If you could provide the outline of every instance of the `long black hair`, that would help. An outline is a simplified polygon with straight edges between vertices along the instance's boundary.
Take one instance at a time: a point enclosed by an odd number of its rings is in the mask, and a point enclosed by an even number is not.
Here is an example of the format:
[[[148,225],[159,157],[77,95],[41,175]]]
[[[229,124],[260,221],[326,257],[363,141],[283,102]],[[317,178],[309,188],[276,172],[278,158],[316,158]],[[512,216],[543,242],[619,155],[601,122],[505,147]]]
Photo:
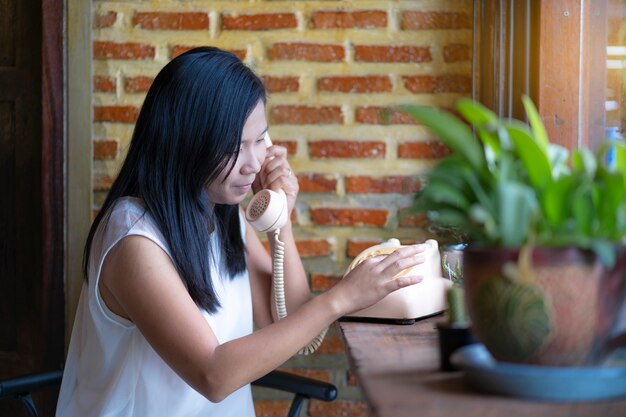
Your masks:
[[[234,54],[212,47],[200,47],[188,51],[169,62],[157,75],[148,92],[138,117],[126,158],[90,230],[85,247],[83,269],[87,280],[90,250],[97,227],[107,219],[111,208],[120,197],[132,196],[141,198],[163,235],[168,245],[176,268],[196,304],[210,312],[216,312],[220,304],[212,285],[209,265],[211,257],[209,238],[210,231],[223,236],[220,243],[221,257],[231,277],[245,270],[244,244],[241,237],[238,205],[213,205],[204,189],[217,178],[223,170],[232,170],[240,147],[243,125],[259,100],[266,101],[266,92],[260,79]]]

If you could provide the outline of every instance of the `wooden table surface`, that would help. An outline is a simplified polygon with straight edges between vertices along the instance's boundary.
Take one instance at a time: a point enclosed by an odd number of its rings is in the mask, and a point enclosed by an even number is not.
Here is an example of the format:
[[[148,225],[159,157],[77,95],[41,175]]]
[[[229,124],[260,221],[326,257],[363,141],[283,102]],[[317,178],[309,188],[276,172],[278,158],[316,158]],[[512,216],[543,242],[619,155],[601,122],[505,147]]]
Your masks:
[[[434,325],[441,317],[436,317],[416,322],[412,325],[381,324],[345,321],[337,322],[337,328],[347,353],[350,367],[357,377],[365,399],[375,417],[500,417],[544,417],[626,417],[626,399],[598,402],[554,403],[479,393],[466,385],[461,372],[440,372],[437,334]]]

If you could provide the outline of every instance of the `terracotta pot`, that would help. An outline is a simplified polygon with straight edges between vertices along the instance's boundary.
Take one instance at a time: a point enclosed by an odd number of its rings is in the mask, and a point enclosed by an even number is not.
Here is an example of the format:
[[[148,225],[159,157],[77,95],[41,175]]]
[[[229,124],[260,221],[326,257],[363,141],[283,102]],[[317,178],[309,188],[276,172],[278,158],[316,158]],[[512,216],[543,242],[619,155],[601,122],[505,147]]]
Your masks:
[[[613,270],[607,273],[594,253],[573,248],[535,248],[529,258],[530,273],[520,272],[518,260],[519,250],[469,247],[464,250],[464,266],[463,273],[466,301],[474,333],[496,359],[502,361],[555,366],[573,366],[589,364],[599,360],[613,335],[616,315],[624,303],[626,284],[626,256],[622,256]]]
[[[598,324],[596,334],[597,339],[592,358],[597,361],[601,360],[613,350],[617,348],[626,348],[626,246],[620,246],[617,251],[617,260],[615,266],[604,274],[602,284],[600,290],[600,308],[598,318]]]

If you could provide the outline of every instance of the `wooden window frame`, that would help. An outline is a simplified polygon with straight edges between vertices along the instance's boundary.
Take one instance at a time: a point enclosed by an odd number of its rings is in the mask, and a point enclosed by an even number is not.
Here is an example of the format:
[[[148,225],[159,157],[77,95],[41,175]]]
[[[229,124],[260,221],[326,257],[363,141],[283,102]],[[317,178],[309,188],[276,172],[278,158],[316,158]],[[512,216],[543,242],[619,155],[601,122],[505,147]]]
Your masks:
[[[474,50],[475,98],[493,110],[501,117],[511,117],[525,120],[521,97],[525,93],[534,101],[543,120],[551,141],[570,149],[584,146],[595,149],[605,138],[605,108],[607,24],[607,0],[474,0]]]

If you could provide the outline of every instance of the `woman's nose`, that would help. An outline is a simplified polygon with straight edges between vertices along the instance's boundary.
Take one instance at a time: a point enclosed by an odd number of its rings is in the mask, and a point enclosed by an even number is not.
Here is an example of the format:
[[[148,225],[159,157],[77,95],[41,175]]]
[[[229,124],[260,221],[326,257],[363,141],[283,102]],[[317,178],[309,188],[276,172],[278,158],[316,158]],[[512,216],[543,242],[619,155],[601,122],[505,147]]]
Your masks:
[[[255,150],[251,148],[244,151],[244,163],[242,167],[242,172],[246,174],[258,174],[261,169],[264,160],[265,152],[264,150],[262,154],[259,152],[255,152]]]

